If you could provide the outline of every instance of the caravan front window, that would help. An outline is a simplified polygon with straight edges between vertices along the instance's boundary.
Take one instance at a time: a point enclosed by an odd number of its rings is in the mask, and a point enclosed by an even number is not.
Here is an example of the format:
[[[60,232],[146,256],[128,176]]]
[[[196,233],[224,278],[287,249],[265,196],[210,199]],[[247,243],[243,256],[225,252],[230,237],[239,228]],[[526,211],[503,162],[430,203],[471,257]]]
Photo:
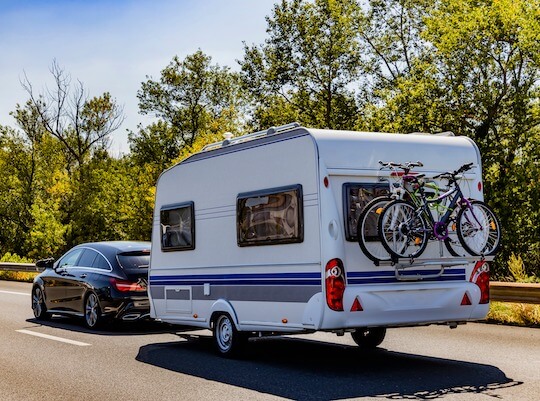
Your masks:
[[[296,185],[291,187],[277,188],[237,195],[237,240],[239,246],[262,245],[267,245],[303,242],[303,209],[302,186]]]
[[[380,183],[346,183],[343,187],[344,212],[346,236],[347,241],[357,241],[357,228],[359,216],[368,202],[377,197],[389,195],[389,188],[388,184]],[[377,238],[377,223],[374,219],[373,221],[367,221],[366,229],[369,237]]]
[[[160,211],[161,241],[161,249],[164,251],[172,251],[191,250],[195,248],[195,243],[194,206],[193,201],[181,204],[164,206]]]

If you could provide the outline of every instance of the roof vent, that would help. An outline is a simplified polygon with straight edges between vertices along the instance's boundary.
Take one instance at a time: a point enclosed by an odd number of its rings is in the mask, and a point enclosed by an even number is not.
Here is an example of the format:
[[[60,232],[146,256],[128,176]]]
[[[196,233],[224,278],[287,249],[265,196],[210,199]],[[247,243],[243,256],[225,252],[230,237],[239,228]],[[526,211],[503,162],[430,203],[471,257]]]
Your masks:
[[[230,144],[232,137],[233,139],[233,134],[230,132],[225,132],[223,135],[224,139],[225,138],[223,142],[222,141],[222,146],[226,146]]]

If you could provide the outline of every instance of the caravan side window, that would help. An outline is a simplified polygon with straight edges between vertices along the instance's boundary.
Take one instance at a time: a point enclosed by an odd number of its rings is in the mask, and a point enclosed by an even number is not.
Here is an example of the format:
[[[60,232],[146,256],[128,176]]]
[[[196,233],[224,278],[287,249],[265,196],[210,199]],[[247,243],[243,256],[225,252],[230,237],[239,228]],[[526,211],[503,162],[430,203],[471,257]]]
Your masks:
[[[357,183],[346,183],[343,187],[344,212],[346,237],[347,241],[357,241],[357,226],[359,216],[366,204],[376,197],[389,195],[389,187],[387,183],[371,183],[367,184]],[[378,238],[377,229],[377,221],[373,220],[372,222],[367,222],[368,238],[372,236],[374,239]],[[374,234],[369,236],[369,233]]]
[[[161,241],[161,249],[164,251],[176,251],[191,250],[195,248],[195,231],[194,202],[187,202],[185,203],[165,206],[161,208],[160,213]]]
[[[248,193],[239,194],[237,198],[237,241],[239,246],[266,245],[293,243],[303,242],[303,201],[301,184],[288,187],[276,188]]]

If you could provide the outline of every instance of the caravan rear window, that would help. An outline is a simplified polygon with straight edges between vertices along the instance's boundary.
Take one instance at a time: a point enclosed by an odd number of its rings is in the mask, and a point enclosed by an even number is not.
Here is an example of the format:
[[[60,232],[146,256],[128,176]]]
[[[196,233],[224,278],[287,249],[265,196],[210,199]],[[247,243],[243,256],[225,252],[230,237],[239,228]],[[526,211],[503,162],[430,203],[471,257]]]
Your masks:
[[[290,187],[277,188],[247,193],[239,194],[237,200],[237,241],[239,246],[267,245],[303,242],[303,202],[301,185],[295,185]]]
[[[161,249],[164,251],[174,251],[191,250],[195,248],[195,241],[194,206],[193,201],[181,204],[164,206],[160,211],[161,241]]]
[[[343,185],[344,212],[346,237],[347,241],[357,241],[357,226],[359,216],[368,202],[377,197],[389,195],[389,186],[385,183],[371,183],[367,184],[359,183],[347,183]],[[372,233],[373,238],[377,238],[377,220],[367,223],[366,229],[368,233]]]

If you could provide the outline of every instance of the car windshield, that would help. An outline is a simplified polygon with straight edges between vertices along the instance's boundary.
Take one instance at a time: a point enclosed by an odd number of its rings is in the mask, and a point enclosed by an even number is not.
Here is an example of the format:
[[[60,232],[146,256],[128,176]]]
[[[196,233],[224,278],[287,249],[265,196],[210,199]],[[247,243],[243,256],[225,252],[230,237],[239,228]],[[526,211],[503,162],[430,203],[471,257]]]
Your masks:
[[[130,252],[118,254],[118,261],[121,267],[128,273],[134,273],[144,271],[148,269],[149,265],[150,257],[150,253],[147,251],[136,251],[134,252]]]

